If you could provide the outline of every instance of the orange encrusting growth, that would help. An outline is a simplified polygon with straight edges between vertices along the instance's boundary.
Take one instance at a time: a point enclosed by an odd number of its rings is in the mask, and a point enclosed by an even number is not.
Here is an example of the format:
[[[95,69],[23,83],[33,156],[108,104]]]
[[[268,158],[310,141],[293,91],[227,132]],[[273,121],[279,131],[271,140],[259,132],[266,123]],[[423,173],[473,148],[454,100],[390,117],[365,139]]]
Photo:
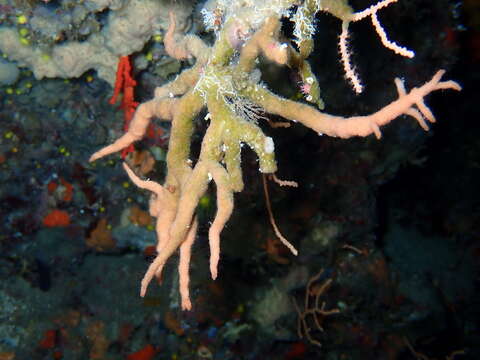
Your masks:
[[[70,218],[69,214],[65,211],[63,210],[55,209],[45,216],[43,220],[43,225],[47,227],[61,227],[68,226],[70,223]]]
[[[156,348],[150,344],[149,344],[144,347],[136,352],[132,353],[127,356],[127,360],[151,360],[157,352]]]

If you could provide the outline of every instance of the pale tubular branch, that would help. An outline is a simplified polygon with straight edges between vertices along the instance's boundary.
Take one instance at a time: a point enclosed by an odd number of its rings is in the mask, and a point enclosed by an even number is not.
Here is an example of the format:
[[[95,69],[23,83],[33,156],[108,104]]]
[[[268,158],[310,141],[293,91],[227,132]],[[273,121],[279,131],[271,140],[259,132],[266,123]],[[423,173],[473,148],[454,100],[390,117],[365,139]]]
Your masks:
[[[159,252],[166,248],[169,242],[169,231],[175,217],[171,214],[176,214],[176,208],[174,205],[173,209],[169,206],[172,202],[167,201],[170,192],[159,184],[153,181],[148,181],[141,180],[124,162],[123,166],[132,182],[140,188],[148,190],[154,193],[157,196],[151,200],[150,212],[152,216],[157,217],[157,226],[156,224],[158,242],[157,249]],[[180,291],[182,298],[182,308],[187,309],[191,307],[188,290],[189,277],[188,272],[188,265],[190,261],[191,247],[195,238],[197,223],[195,219],[187,234],[186,238],[180,248],[180,260],[179,267]],[[141,296],[144,297],[148,283],[158,271],[158,277],[164,264],[159,264],[154,261],[147,272],[142,281]],[[148,274],[147,282],[144,281]]]
[[[172,81],[162,86],[156,88],[154,94],[155,98],[159,99],[165,97],[170,97],[179,96],[183,95],[194,86],[198,81],[204,64],[197,62],[194,66],[190,68],[185,70],[181,73]]]
[[[175,216],[166,230],[167,234],[167,241],[162,242],[162,246],[158,248],[158,255],[150,265],[141,283],[140,296],[145,296],[147,288],[154,276],[160,277],[165,261],[189,238],[195,210],[201,197],[206,192],[209,181],[209,173],[217,171],[211,167],[212,161],[208,161],[209,151],[209,144],[220,141],[215,135],[218,129],[218,121],[215,126],[209,126],[203,140],[200,158],[193,169],[180,163],[189,152],[184,149],[174,157],[166,157],[169,165],[169,174],[166,179],[176,178],[179,187],[176,192],[178,196],[175,203]],[[190,102],[191,109],[184,114],[177,112],[174,122],[175,127],[170,140],[172,145],[169,149],[170,155],[174,148],[181,145],[180,140],[189,138],[191,134],[191,119],[190,115],[194,115],[198,109],[194,100],[199,98],[194,96]],[[187,295],[184,290],[182,294],[182,303],[188,306],[190,300],[183,297]],[[185,266],[181,268],[180,278],[187,276]],[[171,172],[177,168],[176,175],[172,177]],[[184,96],[182,101],[187,101],[188,97]],[[218,235],[222,229],[217,229]]]
[[[228,174],[224,168],[215,161],[199,160],[188,179],[178,206],[176,217],[169,229],[170,241],[166,242],[159,250],[156,258],[149,267],[142,281],[140,295],[145,296],[148,285],[154,276],[160,277],[165,262],[180,245],[180,258],[179,273],[181,282],[180,287],[182,302],[182,308],[187,310],[191,308],[188,290],[188,267],[190,256],[190,248],[196,233],[196,216],[192,223],[189,222],[198,203],[199,198],[205,193],[210,175],[216,183],[217,189],[217,213],[209,231],[209,241],[211,254],[210,259],[210,269],[213,280],[217,277],[217,268],[220,255],[220,234],[233,210],[233,192],[230,187]]]
[[[175,218],[171,225],[167,230],[169,233],[169,238],[158,251],[158,255],[150,265],[141,282],[140,296],[144,298],[148,286],[154,276],[159,277],[166,262],[171,256],[189,236],[189,232],[192,227],[192,221],[195,209],[201,196],[205,193],[208,182],[208,173],[207,168],[203,162],[199,161],[195,166],[185,183],[182,190],[182,194],[178,201],[178,206],[176,210]],[[180,274],[181,277],[186,274]]]
[[[167,174],[166,181],[170,186],[179,187],[184,183],[184,179],[190,175],[191,167],[188,160],[190,153],[191,138],[194,130],[193,121],[204,106],[204,99],[191,88],[186,94],[179,98],[174,111],[174,117],[170,133],[167,156],[166,157],[168,170]]]
[[[302,78],[302,82],[310,81],[309,85],[311,89],[307,96],[307,100],[315,103],[323,110],[324,104],[320,97],[320,90],[315,76],[311,70],[310,64],[305,59],[305,58],[290,45],[279,41],[281,24],[280,20],[276,17],[272,16],[267,19],[260,29],[255,32],[247,41],[242,48],[238,65],[239,73],[249,73],[255,68],[258,57],[261,53],[269,60],[281,65],[285,65],[296,70]]]
[[[183,60],[190,57],[196,57],[196,62],[194,66],[180,73],[176,79],[167,84],[155,89],[155,98],[171,97],[183,95],[197,83],[210,54],[211,48],[202,41],[198,36],[190,35],[186,35],[175,34],[175,29],[176,25],[174,12],[170,12],[170,22],[169,27],[165,35],[164,42],[166,52],[172,57],[179,60]]]
[[[177,99],[164,98],[164,99],[153,99],[139,105],[135,112],[133,119],[130,123],[128,131],[125,133],[112,144],[105,147],[96,152],[89,158],[89,162],[92,162],[107,155],[117,152],[127,147],[136,141],[140,140],[144,136],[152,118],[156,117],[164,121],[171,121],[173,118],[173,113]]]
[[[219,164],[215,162],[211,162],[209,168],[209,172],[215,182],[217,189],[217,212],[213,222],[210,227],[209,232],[209,242],[211,255],[210,256],[210,270],[212,278],[215,280],[217,276],[217,269],[220,256],[220,234],[231,215],[234,207],[233,196],[233,192],[230,185],[230,178],[226,170]]]
[[[192,305],[190,300],[189,291],[189,269],[191,254],[191,249],[193,244],[196,237],[198,225],[198,220],[196,215],[193,220],[192,224],[187,234],[185,241],[181,244],[180,249],[180,258],[178,270],[179,274],[179,289],[181,297],[181,306],[182,310],[191,310]]]
[[[241,133],[239,140],[248,145],[257,155],[259,162],[259,170],[263,173],[273,173],[277,171],[277,166],[275,158],[275,151],[266,151],[265,145],[271,139],[264,134],[260,127],[253,123],[241,120],[233,124],[240,135]]]
[[[280,64],[286,64],[288,60],[288,45],[285,43],[281,43],[277,40],[279,35],[280,27],[280,22],[278,18],[274,17],[269,17],[260,29],[254,33],[250,39],[246,42],[241,51],[238,67],[240,71],[249,73],[255,66],[255,61],[262,52],[269,60],[270,60]]]
[[[176,213],[176,200],[173,194],[167,189],[156,182],[148,180],[142,180],[130,169],[125,162],[123,166],[128,175],[131,180],[137,187],[151,191],[152,195],[150,199],[149,209],[150,215],[156,218],[157,247],[157,251],[164,247],[169,240],[169,229],[174,220]]]
[[[242,172],[240,164],[241,160],[241,145],[237,138],[227,133],[226,135],[224,132],[223,143],[223,149],[224,155],[222,160],[225,165],[230,178],[230,184],[232,191],[237,192],[242,192],[244,185],[242,176]]]
[[[158,197],[156,198],[162,198],[165,191],[166,191],[163,186],[162,186],[158,183],[154,181],[148,180],[144,180],[140,179],[126,163],[123,163],[123,167],[130,179],[137,187],[148,190],[153,193]]]
[[[231,215],[233,208],[233,196],[228,184],[228,176],[225,170],[217,163],[212,161],[207,164],[202,163],[198,169],[200,174],[211,174],[217,185],[217,213],[214,221],[209,230],[209,238],[211,255],[210,260],[211,277],[215,279],[217,275],[217,268],[220,251],[220,233]],[[189,264],[192,245],[195,237],[197,225],[196,216],[191,225],[188,226],[188,231],[185,238],[180,247],[180,262],[179,266],[180,284],[180,292],[182,300],[182,309],[190,310],[191,306],[188,289],[189,269]],[[176,248],[176,242],[173,244],[166,244],[161,248],[157,257],[152,263],[146,273],[142,281],[141,290],[141,296],[145,295],[148,284],[155,276],[159,277],[164,264]],[[175,229],[175,221],[170,228]],[[172,236],[176,239],[183,237]]]
[[[399,116],[404,114],[413,116],[418,120],[413,114],[417,112],[431,122],[435,121],[432,113],[424,102],[424,97],[436,90],[444,89],[461,90],[461,86],[453,81],[440,81],[445,71],[440,69],[430,80],[418,88],[414,88],[407,94],[404,89],[399,88],[399,98],[371,115],[350,117],[346,118],[322,113],[310,106],[278,97],[261,87],[257,87],[248,94],[263,107],[266,112],[278,115],[290,120],[295,120],[310,128],[320,134],[343,138],[358,136],[365,137],[373,133],[379,138],[381,137],[380,127],[387,124]],[[418,111],[412,106],[418,106]]]
[[[425,131],[429,130],[428,124],[426,123],[424,118],[421,112],[411,106],[404,114],[409,115],[415,118],[419,124]],[[397,89],[398,97],[402,97],[406,95],[406,91],[404,81],[398,78],[393,79]],[[435,122],[435,119],[429,108],[422,102],[423,113],[428,114],[428,116],[431,120],[429,121]]]
[[[165,34],[164,43],[167,54],[178,60],[184,60],[191,57],[195,57],[203,62],[208,56],[209,48],[198,36],[192,35],[183,35],[175,34],[176,24],[176,18],[174,12],[169,12],[170,24]]]

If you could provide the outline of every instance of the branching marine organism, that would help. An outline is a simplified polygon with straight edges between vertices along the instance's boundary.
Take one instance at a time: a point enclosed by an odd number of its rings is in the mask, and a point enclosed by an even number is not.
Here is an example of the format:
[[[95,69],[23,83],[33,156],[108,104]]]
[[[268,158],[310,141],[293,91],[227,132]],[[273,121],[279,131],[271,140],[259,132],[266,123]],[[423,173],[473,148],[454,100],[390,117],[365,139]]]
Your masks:
[[[128,175],[136,185],[151,192],[150,212],[157,218],[156,229],[158,239],[157,256],[148,269],[142,281],[140,294],[144,297],[148,285],[155,276],[160,276],[164,264],[175,251],[180,248],[179,272],[182,309],[191,309],[191,304],[188,290],[190,251],[197,229],[196,206],[212,180],[215,184],[217,212],[209,232],[211,278],[216,279],[220,252],[220,234],[234,208],[233,193],[242,191],[241,146],[246,143],[258,155],[260,173],[273,175],[277,170],[273,140],[264,134],[257,123],[261,118],[259,110],[298,122],[320,134],[343,138],[375,134],[377,138],[381,137],[380,127],[405,114],[414,117],[424,129],[428,130],[427,121],[434,122],[435,118],[424,102],[424,97],[435,90],[446,89],[461,90],[455,81],[441,81],[444,71],[440,70],[425,84],[408,92],[400,79],[394,79],[399,97],[373,114],[346,118],[327,114],[318,110],[323,108],[318,83],[306,59],[313,49],[314,17],[320,11],[329,13],[342,21],[342,34],[339,40],[342,60],[346,74],[358,92],[362,89],[358,75],[352,70],[346,44],[349,23],[370,17],[384,45],[404,56],[412,56],[412,52],[389,41],[376,15],[377,11],[397,0],[384,0],[359,13],[355,13],[345,0],[274,0],[266,1],[244,0],[218,0],[207,4],[202,12],[208,28],[215,31],[216,41],[210,46],[195,35],[184,36],[175,32],[175,14],[170,14],[170,26],[165,36],[165,48],[169,55],[177,59],[195,58],[195,65],[179,74],[175,80],[155,90],[155,97],[139,106],[127,132],[115,142],[93,154],[90,162],[120,150],[143,137],[153,116],[172,123],[167,156],[167,173],[163,185],[141,179],[125,165]],[[290,67],[299,72],[304,85],[302,89],[311,105],[286,99],[276,95],[258,80],[257,60],[261,55],[273,62]],[[209,125],[202,140],[199,158],[194,164],[190,159],[190,145],[196,117],[203,108],[207,108]],[[298,50],[282,39],[279,20],[286,16],[294,22],[294,35]],[[281,240],[296,254],[294,247],[283,239]]]

